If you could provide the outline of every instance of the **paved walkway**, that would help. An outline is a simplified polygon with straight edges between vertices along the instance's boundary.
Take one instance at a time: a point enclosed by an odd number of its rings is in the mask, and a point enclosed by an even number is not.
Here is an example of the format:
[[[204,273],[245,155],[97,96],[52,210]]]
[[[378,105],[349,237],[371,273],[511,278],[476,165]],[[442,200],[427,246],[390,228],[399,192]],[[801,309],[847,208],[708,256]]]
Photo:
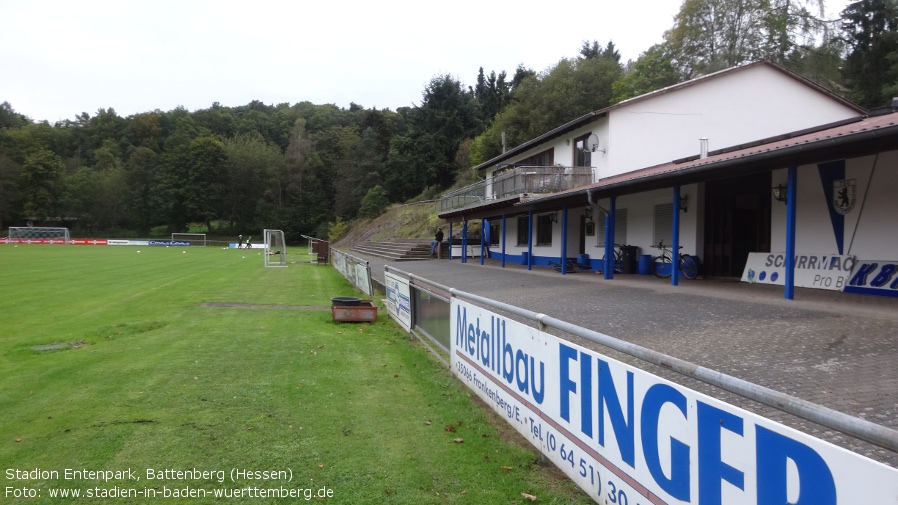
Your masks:
[[[535,267],[530,271],[518,264],[501,268],[497,261],[481,265],[479,258],[463,264],[456,260],[388,263],[394,268],[415,274],[441,284],[545,314],[661,352],[898,430],[898,298],[851,295],[812,289],[796,289],[796,300],[784,300],[782,287],[729,281],[681,280],[679,287],[653,276],[619,275],[612,281],[590,272],[562,275],[548,268]],[[866,443],[649,364],[599,348],[597,344],[572,338],[579,344],[759,414],[898,468],[898,454]],[[359,255],[371,263],[373,277],[383,283],[384,259]]]

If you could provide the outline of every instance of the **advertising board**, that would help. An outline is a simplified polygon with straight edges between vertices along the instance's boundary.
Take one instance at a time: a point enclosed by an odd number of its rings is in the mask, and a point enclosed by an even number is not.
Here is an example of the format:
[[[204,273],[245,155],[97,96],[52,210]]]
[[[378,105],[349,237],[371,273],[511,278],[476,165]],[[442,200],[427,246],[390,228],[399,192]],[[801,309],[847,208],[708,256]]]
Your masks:
[[[777,503],[799,505],[894,504],[898,499],[898,470],[656,376],[453,297],[451,304],[452,372],[599,503],[631,505],[644,504],[756,505]]]
[[[386,306],[389,314],[407,331],[411,331],[411,318],[410,289],[408,280],[385,271]]]
[[[840,291],[845,285],[856,262],[855,256],[800,254],[795,257],[795,287],[801,287]],[[754,252],[749,254],[742,277],[742,282],[785,285],[785,253],[776,253]]]

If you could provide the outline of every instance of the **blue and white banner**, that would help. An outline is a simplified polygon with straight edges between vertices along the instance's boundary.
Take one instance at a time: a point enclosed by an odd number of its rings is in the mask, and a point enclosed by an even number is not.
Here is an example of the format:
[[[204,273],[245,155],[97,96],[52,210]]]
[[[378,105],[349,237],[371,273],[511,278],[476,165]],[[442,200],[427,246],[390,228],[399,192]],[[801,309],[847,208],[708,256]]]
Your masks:
[[[876,261],[858,261],[855,266],[848,281],[845,285],[843,291],[848,293],[865,294],[884,296],[898,297],[898,261],[892,260],[880,260]]]
[[[818,254],[798,254],[795,258],[795,277],[794,286],[801,287],[840,291],[846,284],[857,260],[854,256]],[[742,277],[743,282],[767,284],[785,285],[785,253],[776,253],[754,252],[749,254]]]
[[[452,372],[599,503],[632,505],[659,504],[740,505],[777,504],[805,505],[892,504],[898,502],[898,470],[810,436],[463,301],[451,299]]]
[[[386,304],[389,314],[407,331],[411,331],[411,323],[410,288],[408,280],[402,277],[386,272],[384,272],[387,303]]]

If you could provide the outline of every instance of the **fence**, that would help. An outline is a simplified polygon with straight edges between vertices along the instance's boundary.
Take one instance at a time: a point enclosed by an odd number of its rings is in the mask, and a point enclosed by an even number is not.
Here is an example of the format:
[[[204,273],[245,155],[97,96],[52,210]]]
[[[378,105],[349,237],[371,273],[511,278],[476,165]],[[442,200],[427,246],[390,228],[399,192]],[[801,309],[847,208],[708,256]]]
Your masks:
[[[885,503],[898,495],[898,470],[833,445],[548,334],[550,328],[594,342],[627,355],[701,381],[898,453],[897,431],[554,318],[444,286],[406,272],[386,266],[388,310],[427,345],[467,385],[597,501],[634,503],[642,497],[649,503],[691,502],[693,490],[699,488],[714,503]],[[501,314],[517,316],[514,321]]]
[[[373,298],[374,293],[369,262],[348,254],[335,248],[330,248],[330,260],[334,267],[356,287],[362,292],[368,296]]]

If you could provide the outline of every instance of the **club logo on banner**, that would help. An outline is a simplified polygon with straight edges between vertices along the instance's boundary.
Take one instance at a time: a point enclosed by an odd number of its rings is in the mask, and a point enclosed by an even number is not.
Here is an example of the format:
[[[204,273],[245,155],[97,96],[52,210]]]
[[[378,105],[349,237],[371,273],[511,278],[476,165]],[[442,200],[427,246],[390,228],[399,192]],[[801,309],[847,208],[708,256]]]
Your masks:
[[[856,179],[847,179],[843,180],[836,180],[833,184],[833,197],[832,204],[835,211],[842,215],[848,214],[855,207],[857,199],[857,184]]]
[[[898,470],[666,380],[616,360],[453,297],[450,316],[452,373],[457,377],[600,504],[690,504],[756,505],[761,504],[826,505],[892,504],[898,496]]]

